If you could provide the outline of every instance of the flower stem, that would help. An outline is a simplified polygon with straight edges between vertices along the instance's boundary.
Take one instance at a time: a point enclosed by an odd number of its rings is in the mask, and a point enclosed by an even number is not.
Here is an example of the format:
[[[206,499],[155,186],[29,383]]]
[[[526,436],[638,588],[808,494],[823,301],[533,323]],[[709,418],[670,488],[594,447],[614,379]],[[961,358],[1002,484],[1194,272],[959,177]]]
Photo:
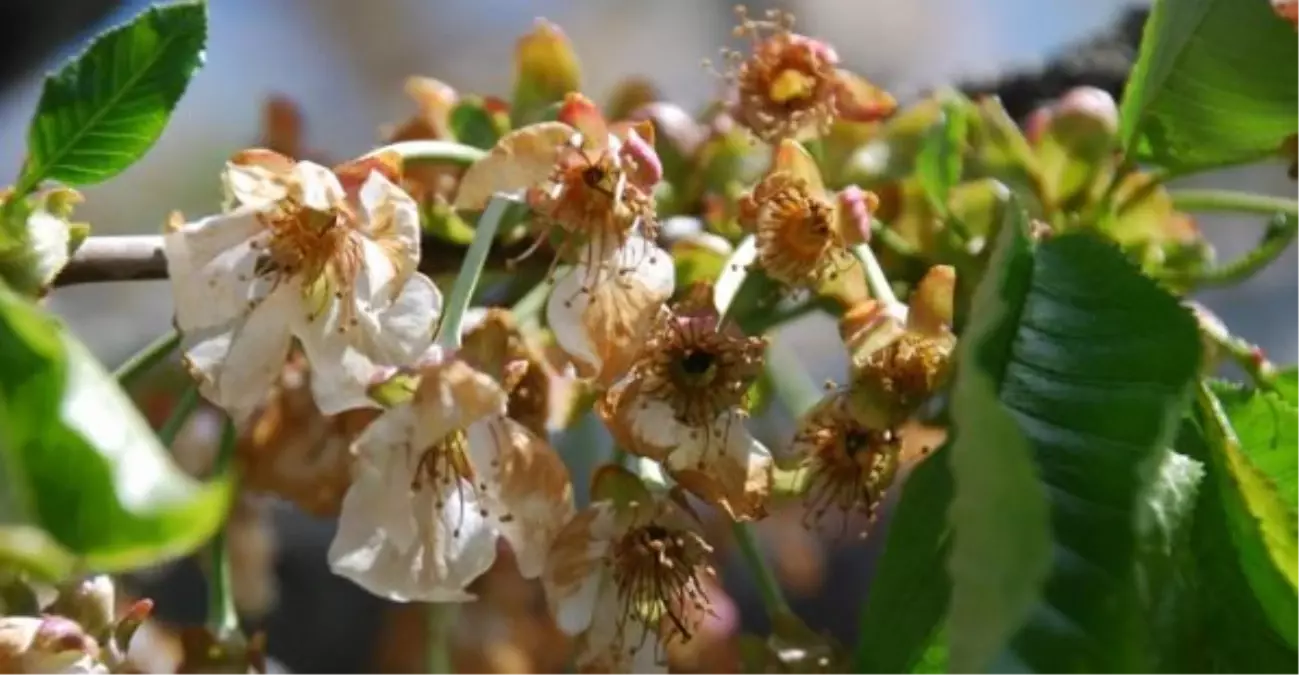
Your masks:
[[[746,562],[752,571],[768,615],[774,622],[779,617],[785,617],[792,614],[774,575],[759,551],[751,525],[746,522],[733,522],[732,528],[740,550]],[[715,284],[714,302],[723,321],[728,315],[733,303],[749,280],[748,270],[756,256],[756,239],[750,235],[740,244],[727,262]]]
[[[898,304],[898,300],[895,295],[889,282],[873,252],[868,244],[860,244],[853,247],[853,252],[861,263],[865,272],[868,286],[873,297],[880,303],[890,306]]]
[[[430,603],[427,607],[426,614],[428,642],[426,656],[427,673],[440,674],[453,673],[450,650],[450,639],[451,627],[455,622],[458,606],[452,603]]]
[[[188,419],[197,408],[199,401],[199,394],[196,386],[190,385],[182,393],[176,402],[171,413],[157,432],[157,437],[164,447],[170,448],[176,437]]]
[[[484,266],[500,224],[513,202],[507,198],[493,197],[477,222],[474,238],[467,252],[459,273],[453,284],[444,312],[438,334],[438,343],[449,349],[458,349],[462,343],[461,328],[465,314],[471,302]]]
[[[235,607],[232,585],[228,542],[226,534],[228,523],[217,532],[210,545],[211,567],[208,582],[208,627],[219,639],[236,634],[239,630],[239,618]],[[217,475],[225,473],[233,458],[237,440],[236,430],[232,421],[227,419],[223,427],[214,470]]]
[[[129,386],[136,381],[158,363],[169,356],[179,345],[182,338],[177,330],[173,329],[158,338],[128,359],[113,372],[120,386],[125,387]]]
[[[1268,214],[1283,213],[1293,218],[1299,218],[1299,203],[1295,199],[1274,197],[1236,191],[1207,189],[1190,189],[1186,190],[1175,190],[1170,193],[1175,208],[1188,211],[1210,211],[1249,212]]]
[[[371,156],[387,151],[395,152],[407,161],[422,161],[439,162],[461,166],[468,166],[485,156],[486,152],[475,147],[447,141],[429,140],[414,140],[398,142],[378,148],[366,155]]]
[[[1265,390],[1275,390],[1277,370],[1275,366],[1266,356],[1261,348],[1235,335],[1229,333],[1202,329],[1201,334],[1214,343],[1248,375],[1258,388]]]
[[[1232,285],[1250,278],[1276,260],[1289,246],[1294,240],[1299,232],[1299,219],[1278,213],[1274,217],[1258,246],[1245,255],[1230,263],[1219,266],[1187,271],[1166,272],[1160,275],[1162,279],[1178,285],[1191,286],[1219,286]]]
[[[773,619],[793,614],[772,571],[763,558],[754,533],[748,522],[734,522],[732,528],[741,554],[753,572],[755,582],[769,617]]]

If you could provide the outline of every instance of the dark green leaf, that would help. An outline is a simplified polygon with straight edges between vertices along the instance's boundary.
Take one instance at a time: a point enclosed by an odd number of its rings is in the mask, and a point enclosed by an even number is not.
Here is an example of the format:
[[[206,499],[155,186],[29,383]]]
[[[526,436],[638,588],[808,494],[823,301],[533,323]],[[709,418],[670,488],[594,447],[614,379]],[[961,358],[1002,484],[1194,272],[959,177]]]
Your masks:
[[[1200,392],[1201,421],[1208,452],[1205,460],[1218,480],[1220,501],[1240,568],[1275,630],[1294,648],[1299,627],[1299,598],[1296,594],[1296,576],[1299,558],[1296,554],[1296,483],[1299,412],[1277,394],[1245,390],[1237,386],[1219,384]]]
[[[910,672],[920,660],[945,615],[950,594],[950,581],[945,567],[949,545],[946,515],[952,499],[952,482],[949,446],[944,445],[913,469],[903,485],[897,505],[889,523],[882,554],[871,582],[869,595],[861,619],[856,655],[856,671],[864,673]]]
[[[9,546],[18,526],[43,530],[67,558],[75,558],[81,566],[108,571],[132,569],[187,553],[208,539],[222,523],[231,493],[229,482],[223,479],[202,486],[173,466],[154,434],[120,388],[84,348],[37,309],[7,290],[0,290],[0,444],[5,459],[2,493],[9,495],[0,521],[6,525],[0,544]],[[67,572],[66,565],[46,565],[34,571],[48,575]],[[21,555],[8,547],[2,555]]]
[[[1009,369],[1007,347],[1016,339],[1021,318],[1030,299],[1033,261],[1024,212],[1013,201],[988,269],[997,271],[976,290],[973,313],[962,338],[958,361],[961,368],[953,386],[953,418],[952,469],[955,487],[949,518],[954,535],[948,567],[952,582],[951,606],[947,624],[952,669],[960,673],[993,669],[1004,646],[1031,614],[1050,570],[1051,540],[1048,505],[1033,462],[1033,448],[998,396],[999,385]]]
[[[976,398],[983,379],[996,385],[996,401],[1027,442],[1049,508],[1051,547],[1044,560],[1016,560],[1017,569],[1030,576],[1039,564],[1049,565],[1049,575],[1029,618],[993,661],[969,662],[954,649],[962,632],[971,629],[954,607],[964,584],[994,584],[1006,579],[1005,569],[987,569],[1006,555],[990,550],[980,578],[981,562],[953,553],[953,610],[949,633],[953,641],[953,669],[1035,670],[1057,672],[1134,670],[1144,668],[1145,625],[1134,573],[1139,557],[1137,515],[1158,454],[1167,447],[1183,410],[1200,355],[1196,323],[1178,301],[1142,276],[1114,246],[1084,233],[1055,237],[1031,252],[1020,220],[1016,227],[1002,227],[998,257],[979,290],[962,342],[956,384],[954,471],[958,502],[972,472],[990,470],[961,459],[961,449],[1009,464],[1015,473],[1017,457],[998,446],[1018,444],[1014,429],[1004,430],[997,416],[976,417],[993,406]],[[1024,530],[1023,505],[1019,519],[1007,510],[1001,541],[1025,549],[1015,538],[1038,535]],[[965,521],[987,516],[962,511],[996,511],[986,503],[967,509],[953,508],[954,546],[959,547]],[[1023,585],[1014,583],[999,608],[1014,610]],[[1001,624],[1013,617],[978,615],[972,610],[965,618]],[[992,492],[993,478],[974,474],[974,484]],[[974,394],[961,393],[974,377]],[[1034,501],[1033,490],[1020,498]]]
[[[1125,89],[1121,110],[1121,139],[1135,158],[1175,169],[1194,169],[1254,160],[1278,152],[1283,139],[1299,128],[1299,67],[1299,46],[1293,26],[1276,16],[1270,3],[1233,0],[1157,0],[1146,25],[1139,57]]]
[[[187,3],[150,8],[127,24],[100,35],[86,52],[47,79],[28,134],[29,156],[19,182],[26,189],[48,178],[75,185],[96,183],[108,179],[138,160],[158,140],[172,111],[202,61],[207,29],[204,3]]]

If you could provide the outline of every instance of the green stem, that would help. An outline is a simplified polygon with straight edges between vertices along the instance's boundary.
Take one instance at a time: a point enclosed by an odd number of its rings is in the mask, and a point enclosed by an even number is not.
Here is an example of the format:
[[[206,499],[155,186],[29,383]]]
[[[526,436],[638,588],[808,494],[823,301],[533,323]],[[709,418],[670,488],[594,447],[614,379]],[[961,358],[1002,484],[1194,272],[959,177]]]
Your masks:
[[[125,387],[130,386],[155,365],[165,359],[180,345],[181,337],[177,330],[173,329],[161,336],[132,356],[114,371],[114,375],[120,386]]]
[[[1296,200],[1227,190],[1203,189],[1188,189],[1170,191],[1174,207],[1182,211],[1221,212],[1247,212],[1267,214],[1283,213],[1292,218],[1299,218],[1299,204]]]
[[[1222,353],[1231,359],[1251,378],[1257,387],[1266,390],[1275,390],[1277,369],[1266,357],[1261,348],[1239,337],[1223,331],[1201,329],[1201,335],[1218,346]]]
[[[208,628],[220,639],[236,634],[239,630],[239,621],[234,599],[231,576],[229,549],[226,533],[227,522],[214,537],[210,545],[211,567],[208,582]],[[223,428],[214,470],[219,475],[226,472],[234,456],[237,440],[237,434],[233,422],[227,419]]]
[[[475,147],[447,141],[429,140],[414,140],[398,142],[378,148],[366,156],[372,156],[387,151],[395,152],[407,161],[430,161],[462,166],[467,166],[486,156],[486,152]]]
[[[471,302],[484,266],[501,221],[513,202],[507,198],[493,197],[477,222],[474,238],[466,254],[459,273],[453,284],[442,318],[438,340],[441,345],[449,349],[458,349],[462,343],[461,328],[465,314]]]
[[[773,619],[793,614],[772,571],[763,558],[754,533],[748,522],[734,522],[732,529],[741,554],[754,574],[754,580],[768,614]]]
[[[426,665],[429,673],[441,674],[453,672],[452,667],[450,649],[450,639],[451,627],[455,622],[458,606],[452,603],[429,603],[427,610],[428,646],[426,657]]]
[[[903,237],[880,220],[872,218],[871,229],[872,240],[877,241],[883,246],[898,255],[905,257],[917,257],[921,254],[914,246]]]
[[[824,393],[803,367],[798,358],[782,342],[772,341],[768,347],[764,367],[771,381],[775,396],[796,419],[800,417],[820,401]]]
[[[540,318],[544,311],[547,300],[554,285],[550,276],[539,282],[532,288],[512,306],[511,310],[520,328],[528,326],[541,326]],[[560,278],[567,272],[567,268],[561,268],[554,273],[553,278]]]
[[[182,393],[169,416],[157,432],[157,437],[164,447],[170,448],[179,432],[197,407],[199,402],[199,393],[196,386],[190,385]]]
[[[1160,278],[1175,285],[1187,287],[1232,285],[1247,280],[1272,263],[1287,249],[1299,233],[1299,219],[1278,213],[1258,246],[1245,255],[1230,263],[1219,266],[1187,271],[1171,271],[1160,274]]]

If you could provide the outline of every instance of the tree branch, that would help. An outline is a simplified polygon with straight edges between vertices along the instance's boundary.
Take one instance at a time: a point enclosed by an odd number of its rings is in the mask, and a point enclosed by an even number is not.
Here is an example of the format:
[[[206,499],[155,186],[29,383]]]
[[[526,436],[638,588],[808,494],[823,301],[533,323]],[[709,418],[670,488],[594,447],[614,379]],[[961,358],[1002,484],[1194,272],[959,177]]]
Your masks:
[[[88,283],[126,281],[164,280],[168,278],[162,235],[131,235],[127,236],[91,236],[86,239],[54,281],[53,286],[57,288]],[[427,273],[451,272],[458,269],[468,248],[426,235],[422,242],[420,269]],[[526,240],[493,246],[485,266],[492,269],[504,269],[510,260],[523,253],[531,242]],[[540,249],[514,267],[520,271],[545,268],[553,257],[547,246]]]

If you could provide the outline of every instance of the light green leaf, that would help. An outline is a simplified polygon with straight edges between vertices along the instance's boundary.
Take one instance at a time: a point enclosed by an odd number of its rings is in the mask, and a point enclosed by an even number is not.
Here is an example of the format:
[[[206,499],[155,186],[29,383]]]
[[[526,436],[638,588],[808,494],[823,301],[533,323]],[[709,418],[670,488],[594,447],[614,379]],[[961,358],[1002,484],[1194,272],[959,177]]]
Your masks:
[[[933,208],[940,213],[946,214],[948,194],[960,180],[962,172],[962,153],[967,131],[967,102],[962,99],[944,101],[938,120],[927,131],[922,139],[919,152],[916,157],[915,172]]]
[[[1295,586],[1298,563],[1296,527],[1296,450],[1299,446],[1299,412],[1278,394],[1244,390],[1236,385],[1205,385],[1200,393],[1201,418],[1208,450],[1206,459],[1218,481],[1221,509],[1225,510],[1227,527],[1244,575],[1275,630],[1294,648],[1299,627],[1299,600]]]
[[[1299,42],[1291,25],[1274,14],[1271,3],[1235,0],[1157,0],[1147,22],[1138,59],[1127,84],[1122,101],[1120,132],[1123,146],[1138,159],[1181,171],[1249,161],[1276,153],[1285,137],[1296,132],[1299,116]]]
[[[1030,443],[998,396],[998,383],[1008,370],[1006,344],[1013,339],[1029,298],[1033,259],[1028,240],[1026,216],[1013,202],[988,269],[997,271],[977,289],[970,321],[962,337],[952,403],[953,422],[952,469],[956,489],[948,518],[954,534],[948,568],[952,582],[951,605],[947,623],[951,668],[959,673],[995,669],[1001,650],[1032,612],[1049,572],[1052,543],[1046,495],[1037,477]]]
[[[905,482],[893,515],[889,520],[883,552],[871,582],[870,593],[861,618],[856,655],[856,672],[885,673],[908,672],[917,666],[947,610],[951,586],[946,567],[949,544],[946,514],[951,504],[953,491],[949,445],[943,445],[912,470]]]
[[[1258,595],[1247,576],[1247,566],[1261,557],[1249,554],[1233,540],[1241,524],[1237,515],[1243,511],[1242,500],[1230,477],[1221,475],[1222,465],[1214,461],[1203,412],[1184,422],[1177,444],[1178,449],[1204,463],[1208,474],[1200,486],[1191,533],[1190,553],[1181,563],[1181,581],[1184,588],[1178,609],[1186,628],[1169,638],[1162,672],[1287,672],[1293,669],[1299,656],[1294,645],[1294,631],[1278,633],[1266,604],[1275,604],[1274,599]],[[1262,570],[1270,566],[1265,559]]]
[[[493,114],[488,110],[480,99],[470,98],[459,102],[450,110],[449,123],[456,140],[462,143],[488,151],[495,146],[501,135],[501,129],[493,119]]]
[[[1115,247],[1086,233],[1060,236],[1030,250],[1021,216],[1012,227],[1002,227],[997,258],[980,288],[962,342],[956,381],[954,469],[958,504],[953,509],[953,608],[950,626],[953,670],[1123,671],[1143,668],[1146,627],[1134,574],[1140,554],[1136,521],[1142,500],[1184,408],[1200,355],[1195,321],[1177,301],[1139,273]],[[987,660],[991,645],[979,644],[958,650],[959,640],[980,629],[976,621],[1000,627],[1014,618],[1029,582],[1015,580],[1005,567],[1007,553],[988,547],[961,549],[961,538],[972,524],[989,542],[999,515],[1003,546],[1033,556],[1013,559],[1014,568],[1030,580],[1043,563],[1050,572],[1026,623]],[[1021,503],[1001,516],[988,502],[961,509],[965,485],[1009,500],[1011,489],[1024,480],[1018,456],[1004,448],[1020,444],[1019,433],[1027,443],[1050,512],[1049,547],[1045,552],[1016,539],[1040,537],[1033,512]],[[956,605],[963,585],[1004,583],[1002,602],[961,613]],[[982,476],[993,468],[961,457],[1007,466],[1011,477]],[[979,400],[984,378],[995,386],[996,401]],[[1041,493],[1020,487],[1020,500],[1034,504]],[[1015,425],[1005,430],[1002,416],[991,412],[994,401]],[[972,598],[989,594],[987,587],[972,589]]]
[[[0,288],[0,449],[4,454],[3,493],[8,495],[0,521],[5,525],[0,543],[6,549],[0,556],[22,556],[21,550],[51,551],[53,542],[61,553],[36,557],[56,564],[39,564],[31,571],[51,578],[71,571],[65,560],[75,559],[77,566],[107,571],[129,570],[186,554],[210,538],[224,520],[232,486],[223,478],[203,486],[172,465],[150,428],[115,382],[82,346],[36,308],[8,291]],[[50,541],[35,547],[11,547],[22,528],[44,531]]]
[[[98,183],[111,177],[137,161],[159,138],[173,109],[202,62],[207,29],[204,3],[184,3],[150,8],[129,23],[100,35],[86,52],[47,79],[28,134],[29,157],[19,181],[20,193],[49,178],[75,185]]]

